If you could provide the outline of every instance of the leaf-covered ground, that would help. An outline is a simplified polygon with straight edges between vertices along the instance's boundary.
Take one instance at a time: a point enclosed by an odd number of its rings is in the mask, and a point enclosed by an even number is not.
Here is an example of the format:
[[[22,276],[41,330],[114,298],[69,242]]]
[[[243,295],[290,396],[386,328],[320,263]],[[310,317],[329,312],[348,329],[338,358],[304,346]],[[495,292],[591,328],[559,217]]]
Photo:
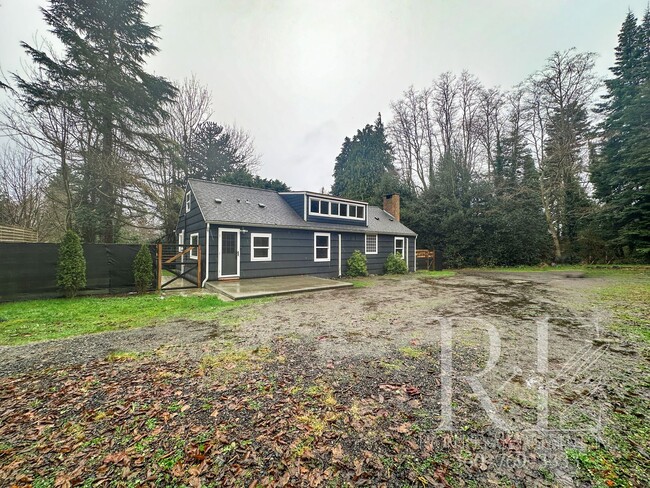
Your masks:
[[[216,312],[200,322],[190,320],[153,327],[103,333],[0,349],[0,486],[459,486],[591,486],[650,487],[650,430],[647,423],[650,406],[648,327],[649,275],[635,270],[595,277],[577,272],[505,273],[471,271],[439,279],[428,276],[368,278],[360,288],[286,297]],[[442,374],[441,336],[444,323],[453,325],[453,375]],[[492,402],[493,414],[508,424],[505,430],[497,428],[468,377],[478,380]],[[443,420],[444,380],[451,380],[452,431]],[[547,343],[547,373],[539,373],[540,344]],[[539,424],[543,411],[543,384],[548,392],[548,425]],[[548,341],[539,342],[539,323],[547,324]],[[491,352],[490,330],[497,335],[498,353]]]
[[[0,476],[2,486],[138,486],[145,485],[168,486],[462,486],[511,485],[528,486],[540,479],[558,480],[526,438],[495,433],[469,390],[455,399],[455,416],[462,419],[458,432],[440,431],[439,362],[434,350],[414,346],[382,360],[346,360],[315,367],[309,346],[293,341],[276,341],[271,348],[250,351],[234,350],[206,356],[200,361],[168,361],[160,358],[123,355],[77,367],[5,379],[0,383],[0,457],[3,467]]]

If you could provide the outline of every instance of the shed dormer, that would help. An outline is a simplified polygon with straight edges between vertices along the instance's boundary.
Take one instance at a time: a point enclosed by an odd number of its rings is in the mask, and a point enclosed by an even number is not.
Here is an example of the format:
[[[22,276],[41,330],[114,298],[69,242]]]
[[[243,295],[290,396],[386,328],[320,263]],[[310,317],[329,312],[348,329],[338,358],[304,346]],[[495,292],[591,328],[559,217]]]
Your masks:
[[[289,204],[305,221],[310,222],[368,226],[368,204],[364,202],[336,197],[329,195],[307,192],[284,192],[280,194]]]

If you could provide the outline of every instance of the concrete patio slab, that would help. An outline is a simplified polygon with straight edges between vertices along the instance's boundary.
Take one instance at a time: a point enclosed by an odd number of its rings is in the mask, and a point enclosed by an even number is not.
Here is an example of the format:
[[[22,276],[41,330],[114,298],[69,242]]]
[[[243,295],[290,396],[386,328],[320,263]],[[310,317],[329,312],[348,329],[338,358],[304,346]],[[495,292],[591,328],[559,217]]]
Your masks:
[[[300,275],[300,276],[273,277],[269,278],[246,279],[234,281],[214,281],[206,283],[206,288],[216,292],[234,300],[267,296],[314,291],[337,288],[353,287],[352,283],[317,277]]]

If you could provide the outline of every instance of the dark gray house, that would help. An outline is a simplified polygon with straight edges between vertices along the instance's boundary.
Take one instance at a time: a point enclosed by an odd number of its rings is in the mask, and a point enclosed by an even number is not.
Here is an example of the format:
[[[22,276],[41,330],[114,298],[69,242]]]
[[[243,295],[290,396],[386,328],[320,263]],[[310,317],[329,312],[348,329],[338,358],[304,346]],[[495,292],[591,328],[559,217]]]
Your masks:
[[[178,243],[188,245],[200,244],[202,249],[202,269],[207,280],[238,279],[293,275],[313,275],[336,277],[346,275],[346,262],[354,250],[359,250],[367,256],[369,274],[381,274],[388,254],[399,252],[406,261],[410,271],[415,271],[416,234],[399,222],[400,216],[399,194],[385,197],[383,209],[362,202],[309,192],[279,192],[198,180],[189,180],[176,231]],[[187,259],[198,259],[193,253]]]

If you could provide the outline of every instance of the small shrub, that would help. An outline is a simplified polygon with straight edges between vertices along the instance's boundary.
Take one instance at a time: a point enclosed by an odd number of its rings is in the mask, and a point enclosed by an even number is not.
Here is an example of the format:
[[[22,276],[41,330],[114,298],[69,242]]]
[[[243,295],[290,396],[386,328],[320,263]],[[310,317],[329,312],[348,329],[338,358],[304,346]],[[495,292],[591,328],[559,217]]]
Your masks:
[[[57,284],[64,292],[67,297],[74,297],[79,290],[85,288],[86,284],[86,261],[84,255],[80,237],[73,230],[68,230],[64,236],[59,248],[59,253],[57,271]]]
[[[142,245],[135,258],[133,264],[133,269],[136,289],[139,293],[143,293],[149,289],[153,282],[153,263],[150,251],[147,246]]]
[[[388,274],[406,274],[408,271],[406,261],[402,258],[400,253],[396,253],[394,254],[390,254],[387,259],[385,265],[385,272]]]
[[[367,265],[367,259],[365,255],[358,250],[355,250],[347,261],[347,276],[351,277],[368,276]]]

